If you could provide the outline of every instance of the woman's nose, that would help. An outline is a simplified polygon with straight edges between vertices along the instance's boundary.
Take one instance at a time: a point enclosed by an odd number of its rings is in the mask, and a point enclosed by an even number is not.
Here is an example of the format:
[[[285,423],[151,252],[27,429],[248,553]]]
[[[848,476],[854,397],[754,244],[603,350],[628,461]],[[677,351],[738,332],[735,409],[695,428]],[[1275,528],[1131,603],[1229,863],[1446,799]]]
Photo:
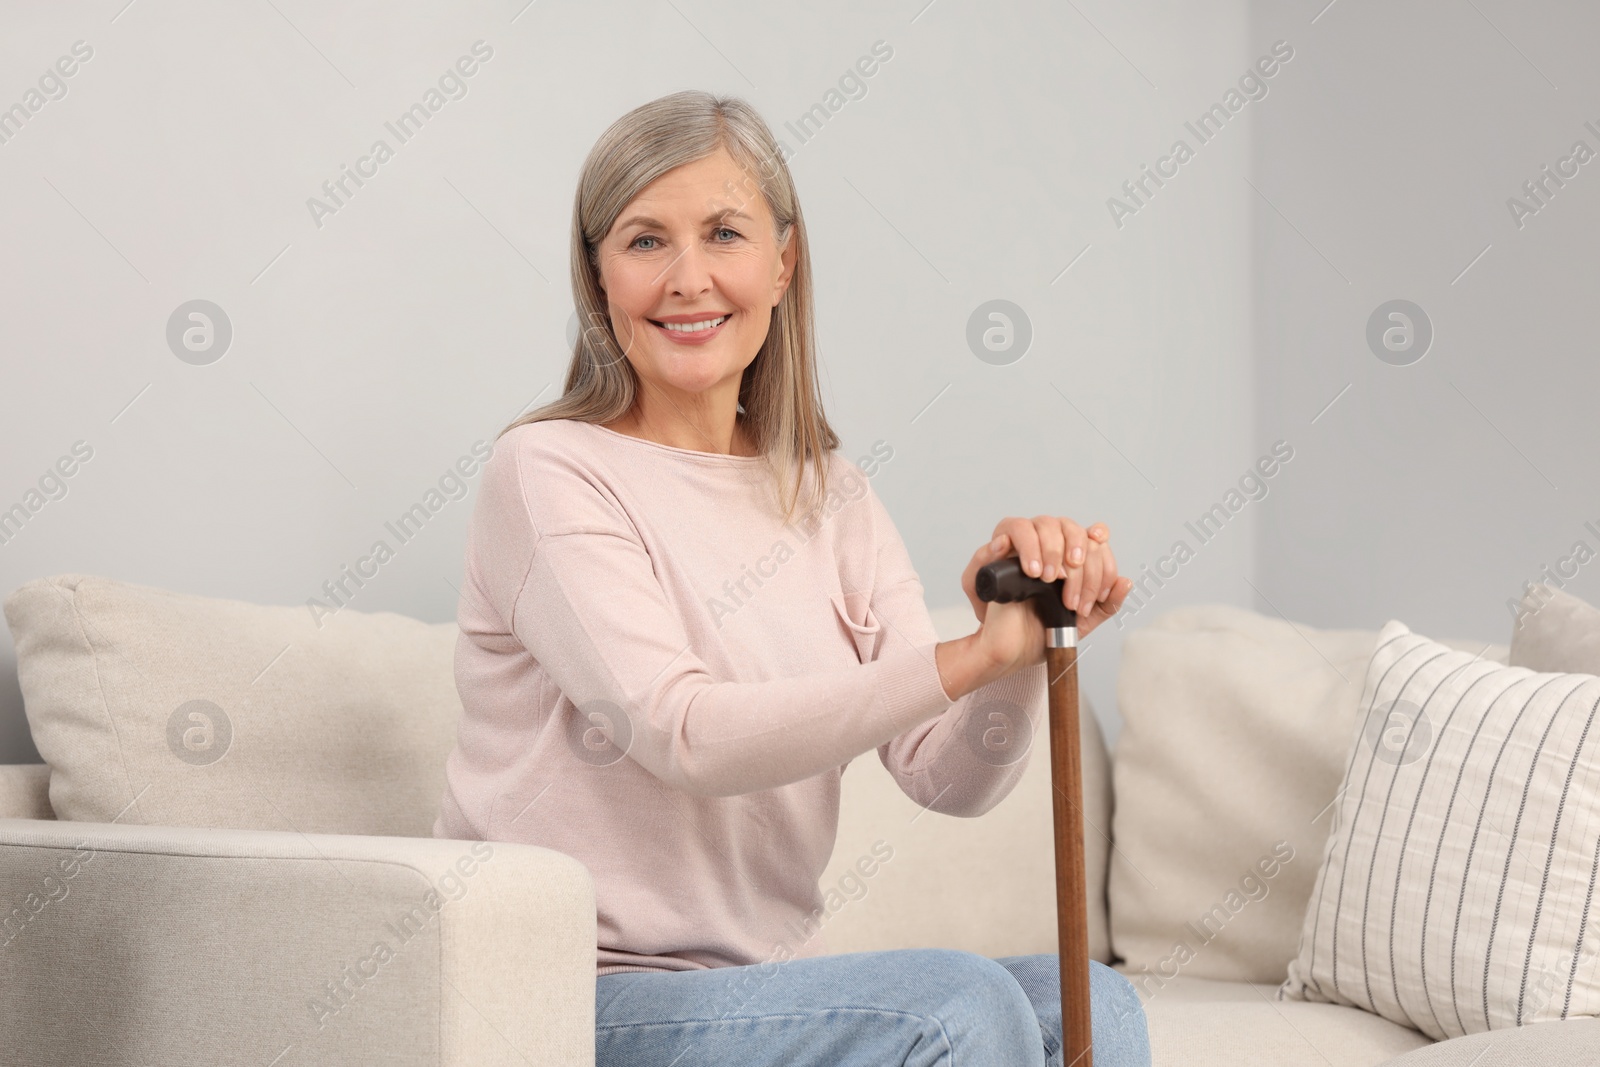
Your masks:
[[[669,291],[692,298],[710,289],[711,277],[706,251],[696,242],[690,242],[668,265],[663,274],[663,281]]]

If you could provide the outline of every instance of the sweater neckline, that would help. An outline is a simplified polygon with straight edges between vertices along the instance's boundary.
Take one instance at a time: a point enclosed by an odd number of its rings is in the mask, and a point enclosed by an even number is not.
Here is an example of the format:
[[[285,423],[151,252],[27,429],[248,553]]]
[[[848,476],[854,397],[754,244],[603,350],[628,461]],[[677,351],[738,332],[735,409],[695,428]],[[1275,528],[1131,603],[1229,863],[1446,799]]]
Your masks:
[[[762,463],[764,456],[740,456],[707,452],[667,445],[621,433],[593,422],[574,419],[609,437],[640,447],[679,456],[712,463],[738,465],[749,465]]]

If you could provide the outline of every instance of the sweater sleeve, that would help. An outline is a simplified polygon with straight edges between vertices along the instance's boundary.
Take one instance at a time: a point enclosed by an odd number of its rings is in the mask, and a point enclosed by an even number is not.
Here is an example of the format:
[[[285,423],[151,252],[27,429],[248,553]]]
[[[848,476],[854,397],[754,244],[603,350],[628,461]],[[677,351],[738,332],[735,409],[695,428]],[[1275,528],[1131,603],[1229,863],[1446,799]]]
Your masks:
[[[784,786],[838,766],[951,707],[934,665],[934,635],[866,664],[767,681],[743,682],[715,678],[693,648],[690,636],[656,576],[651,558],[620,505],[576,458],[506,435],[485,464],[469,540],[469,558],[480,560],[475,578],[514,635],[560,690],[593,724],[609,723],[611,741],[658,778],[683,792],[706,796],[731,796]]]
[[[986,813],[1007,796],[1026,770],[1035,742],[1044,741],[1048,724],[1046,667],[1042,662],[1014,672],[961,697],[939,718],[918,724],[878,746],[879,759],[909,797],[923,807],[952,816],[975,817]],[[869,490],[877,551],[876,577],[869,607],[889,635],[880,647],[880,655],[937,642],[937,632],[925,603],[924,590],[894,524],[878,497]]]

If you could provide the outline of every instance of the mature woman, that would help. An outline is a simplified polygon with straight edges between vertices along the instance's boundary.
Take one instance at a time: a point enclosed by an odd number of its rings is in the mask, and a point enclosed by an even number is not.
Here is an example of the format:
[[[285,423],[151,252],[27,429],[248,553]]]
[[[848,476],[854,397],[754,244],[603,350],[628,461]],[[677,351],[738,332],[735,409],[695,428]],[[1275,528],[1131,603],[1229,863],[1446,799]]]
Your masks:
[[[506,427],[484,469],[469,533],[455,672],[465,711],[434,836],[532,843],[576,856],[593,875],[597,894],[597,1060],[599,1065],[1015,1065],[1061,1063],[1058,965],[1054,953],[994,959],[948,948],[829,954],[815,920],[824,905],[818,887],[835,839],[841,776],[851,759],[872,749],[909,797],[939,813],[975,818],[1004,798],[1023,771],[1022,760],[999,766],[964,740],[967,718],[998,702],[1045,721],[1044,632],[1031,606],[980,602],[973,587],[978,567],[1012,554],[1046,582],[1065,575],[1064,597],[1087,633],[1118,610],[1132,582],[1118,575],[1105,530],[1058,517],[1002,518],[961,576],[980,628],[963,639],[939,643],[909,553],[859,467],[843,458],[817,398],[808,241],[793,181],[763,120],[742,100],[682,91],[634,109],[604,133],[584,164],[574,206],[570,267],[581,330],[561,398]],[[1091,964],[1096,1067],[1149,1063],[1144,1017],[1130,983],[1098,962]]]

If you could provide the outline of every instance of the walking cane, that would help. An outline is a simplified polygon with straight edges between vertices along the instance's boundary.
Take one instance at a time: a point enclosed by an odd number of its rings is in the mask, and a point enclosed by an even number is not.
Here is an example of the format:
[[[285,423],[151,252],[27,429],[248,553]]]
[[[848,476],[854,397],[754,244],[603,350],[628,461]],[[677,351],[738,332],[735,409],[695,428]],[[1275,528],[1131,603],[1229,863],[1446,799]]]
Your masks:
[[[976,574],[975,591],[982,601],[1007,603],[1031,599],[1045,629],[1056,892],[1063,1054],[1066,1067],[1092,1067],[1089,948],[1087,924],[1086,863],[1083,842],[1082,785],[1076,652],[1077,614],[1062,603],[1065,577],[1047,583],[1025,574],[1016,556],[986,564]]]

